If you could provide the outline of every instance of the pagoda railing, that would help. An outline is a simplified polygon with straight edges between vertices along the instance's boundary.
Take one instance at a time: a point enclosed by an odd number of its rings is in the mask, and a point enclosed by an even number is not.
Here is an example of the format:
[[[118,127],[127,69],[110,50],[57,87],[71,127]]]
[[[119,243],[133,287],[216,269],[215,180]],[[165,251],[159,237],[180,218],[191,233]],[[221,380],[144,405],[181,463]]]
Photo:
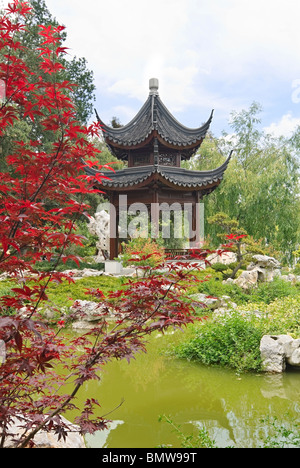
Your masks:
[[[191,250],[187,248],[188,249],[177,248],[173,248],[171,249],[165,249],[165,254],[168,259],[173,259],[177,257],[183,257],[186,259],[190,259],[192,258],[191,254]]]

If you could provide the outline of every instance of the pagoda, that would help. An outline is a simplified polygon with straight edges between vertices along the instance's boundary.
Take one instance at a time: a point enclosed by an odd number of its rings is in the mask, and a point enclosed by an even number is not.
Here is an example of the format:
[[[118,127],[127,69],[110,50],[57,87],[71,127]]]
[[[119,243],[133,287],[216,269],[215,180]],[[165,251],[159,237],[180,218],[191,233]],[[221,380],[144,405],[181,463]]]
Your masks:
[[[102,126],[105,143],[113,154],[120,160],[127,162],[127,167],[122,170],[105,172],[99,171],[108,178],[103,180],[96,186],[103,192],[111,204],[115,207],[116,219],[111,219],[111,225],[118,226],[120,200],[126,198],[128,206],[138,202],[149,206],[159,206],[166,203],[183,205],[190,204],[192,208],[191,225],[191,231],[195,234],[189,241],[194,243],[198,241],[197,224],[197,210],[199,201],[206,195],[216,189],[222,180],[230,159],[230,157],[219,168],[208,171],[200,171],[188,170],[181,167],[181,162],[190,159],[200,147],[209,129],[213,116],[213,111],[206,122],[198,128],[192,129],[186,127],[177,121],[160,99],[158,91],[158,79],[152,78],[149,83],[150,91],[148,99],[134,118],[127,125],[117,128],[113,128],[105,124],[96,112],[97,117]],[[114,229],[116,234],[110,236],[110,259],[117,258],[119,251],[118,229]],[[96,174],[96,169],[86,168],[86,172],[90,175]]]

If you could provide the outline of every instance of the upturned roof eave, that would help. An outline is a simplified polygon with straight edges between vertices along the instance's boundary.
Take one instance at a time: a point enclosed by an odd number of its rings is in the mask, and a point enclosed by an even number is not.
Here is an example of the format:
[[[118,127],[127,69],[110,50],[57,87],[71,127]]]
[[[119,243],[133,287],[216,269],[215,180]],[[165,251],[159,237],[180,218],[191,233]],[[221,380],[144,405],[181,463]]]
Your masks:
[[[168,186],[173,186],[176,188],[183,188],[189,190],[200,190],[209,186],[218,185],[223,178],[231,157],[232,152],[221,166],[214,170],[208,171],[193,171],[182,168],[165,166],[142,166],[134,168],[127,168],[116,172],[98,171],[86,166],[85,171],[88,175],[92,176],[98,174],[103,174],[106,178],[99,182],[98,180],[97,185],[105,190],[123,190],[127,188],[137,188],[142,186],[146,186],[149,181],[153,178],[153,175],[157,175],[161,182],[165,181]]]
[[[207,122],[200,127],[194,129],[186,127],[179,122],[168,110],[158,96],[149,96],[144,105],[134,118],[125,126],[118,128],[114,128],[110,127],[103,122],[95,109],[97,118],[100,123],[103,130],[103,135],[105,140],[108,145],[120,149],[133,149],[146,142],[155,131],[164,143],[171,145],[178,149],[184,150],[200,144],[206,135],[211,123],[213,116],[213,109]],[[154,104],[156,107],[156,117],[153,117],[153,112]]]

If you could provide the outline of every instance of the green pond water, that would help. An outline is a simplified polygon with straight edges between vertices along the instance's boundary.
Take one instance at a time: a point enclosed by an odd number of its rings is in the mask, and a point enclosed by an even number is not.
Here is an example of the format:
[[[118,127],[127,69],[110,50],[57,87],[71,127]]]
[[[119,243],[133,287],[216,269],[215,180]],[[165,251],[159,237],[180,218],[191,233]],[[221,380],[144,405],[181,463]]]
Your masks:
[[[108,416],[112,421],[109,429],[87,437],[87,443],[89,447],[122,448],[153,448],[163,444],[169,444],[178,449],[181,443],[170,425],[165,422],[159,422],[159,415],[167,415],[178,425],[185,434],[197,433],[197,429],[205,427],[211,438],[215,440],[218,447],[232,446],[242,448],[253,448],[262,446],[262,440],[270,434],[271,425],[261,420],[270,417],[277,417],[280,422],[287,422],[293,418],[299,419],[300,407],[300,371],[291,370],[281,375],[251,374],[238,375],[233,371],[221,368],[209,367],[169,357],[161,353],[168,343],[176,341],[180,331],[173,335],[165,336],[157,335],[150,338],[147,354],[139,354],[129,364],[124,361],[110,363],[102,374],[100,382],[92,381],[85,386],[79,397],[83,402],[86,398],[97,398],[102,407],[98,415],[105,414],[118,406],[124,398],[123,404]],[[67,416],[71,421],[73,416],[70,412]]]

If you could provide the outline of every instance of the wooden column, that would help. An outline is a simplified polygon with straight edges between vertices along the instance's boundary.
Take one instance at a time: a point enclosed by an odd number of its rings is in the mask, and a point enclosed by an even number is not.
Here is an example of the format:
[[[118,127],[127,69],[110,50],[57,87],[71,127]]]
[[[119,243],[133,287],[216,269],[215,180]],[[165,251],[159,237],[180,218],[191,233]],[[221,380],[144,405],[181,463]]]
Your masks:
[[[110,260],[113,260],[118,257],[118,246],[119,242],[118,227],[118,206],[116,206],[116,201],[113,193],[110,197]]]
[[[192,204],[192,210],[190,222],[190,237],[189,241],[190,245],[190,248],[196,248],[200,247],[200,219],[199,200],[199,196],[198,192],[194,192],[194,200]]]
[[[152,202],[150,207],[151,225],[151,238],[157,239],[159,236],[159,203],[158,192],[157,188],[154,188],[153,191]]]

